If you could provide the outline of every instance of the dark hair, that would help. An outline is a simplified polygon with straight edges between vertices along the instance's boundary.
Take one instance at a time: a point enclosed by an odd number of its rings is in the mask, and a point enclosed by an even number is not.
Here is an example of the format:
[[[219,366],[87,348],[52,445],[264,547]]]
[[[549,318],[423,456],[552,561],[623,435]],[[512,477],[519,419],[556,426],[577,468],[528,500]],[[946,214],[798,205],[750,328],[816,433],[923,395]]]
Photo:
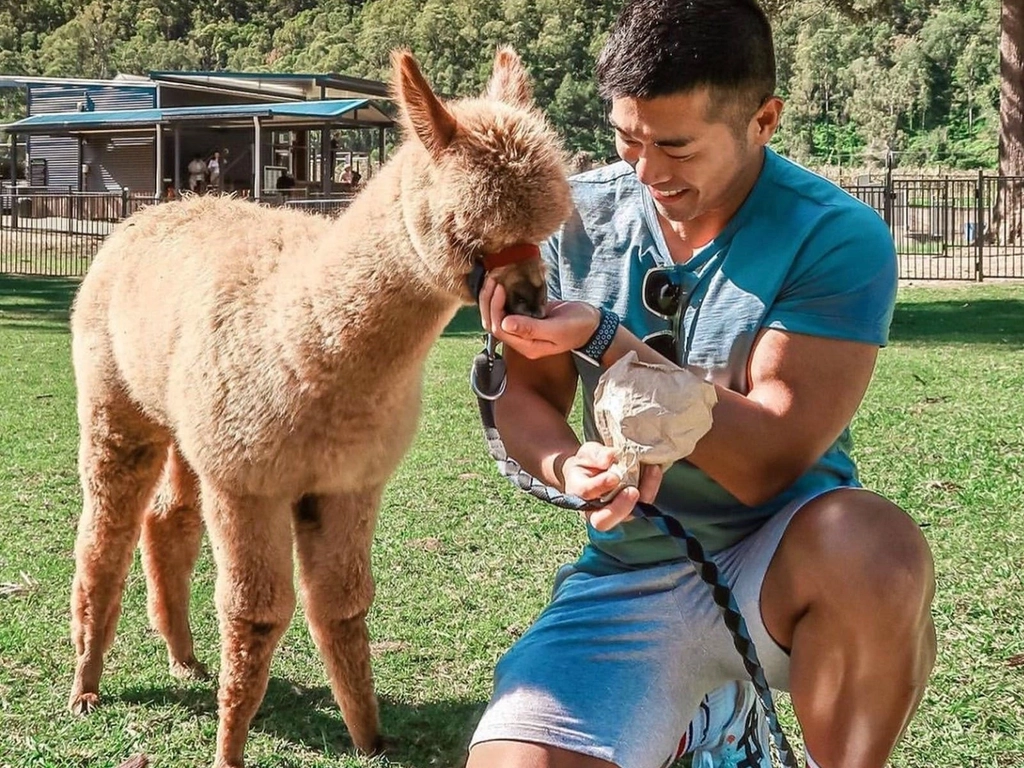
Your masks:
[[[686,92],[706,86],[712,91],[713,104],[719,106],[724,98],[753,110],[774,93],[776,82],[775,57],[771,29],[765,13],[755,0],[628,0],[611,30],[597,62],[597,78],[601,96],[608,100],[618,97],[646,99]]]

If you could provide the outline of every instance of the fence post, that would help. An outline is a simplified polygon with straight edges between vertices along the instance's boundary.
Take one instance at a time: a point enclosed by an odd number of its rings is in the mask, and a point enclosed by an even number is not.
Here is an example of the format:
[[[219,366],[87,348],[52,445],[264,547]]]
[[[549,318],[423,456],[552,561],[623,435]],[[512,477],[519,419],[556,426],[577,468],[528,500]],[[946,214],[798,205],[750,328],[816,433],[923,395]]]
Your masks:
[[[17,139],[15,133],[10,133],[10,169],[11,191],[11,230],[17,230],[18,226],[18,217],[17,204],[18,200],[17,175]]]
[[[893,224],[893,213],[894,197],[892,163],[889,155],[887,155],[886,162],[883,215],[884,220],[890,230],[894,235]]]
[[[975,256],[975,277],[978,282],[984,281],[983,259],[983,251],[985,236],[985,226],[984,189],[985,179],[983,170],[979,169],[975,198],[976,198]]]
[[[122,187],[121,192],[121,207],[120,218],[122,221],[127,218],[128,212],[129,189],[125,187]]]

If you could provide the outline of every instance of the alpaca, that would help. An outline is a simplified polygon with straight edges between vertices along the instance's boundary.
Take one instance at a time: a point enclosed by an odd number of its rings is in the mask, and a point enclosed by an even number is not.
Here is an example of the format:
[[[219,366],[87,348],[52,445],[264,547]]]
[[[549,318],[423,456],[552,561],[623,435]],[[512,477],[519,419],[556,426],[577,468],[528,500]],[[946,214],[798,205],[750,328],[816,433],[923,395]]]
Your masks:
[[[201,677],[188,620],[189,583],[205,523],[217,567],[215,597],[221,641],[216,768],[241,767],[249,725],[265,694],[271,657],[294,612],[293,550],[305,615],[353,743],[364,753],[381,747],[365,617],[374,595],[369,548],[384,487],[412,440],[419,416],[422,372],[428,351],[460,305],[474,301],[466,281],[476,260],[514,245],[541,242],[568,217],[571,205],[560,141],[533,102],[528,76],[514,50],[501,48],[484,96],[443,103],[434,95],[409,52],[394,53],[394,88],[406,137],[398,151],[337,221],[222,197],[200,197],[148,208],[128,220],[105,242],[74,300],[72,327],[80,429],[79,466],[84,498],[75,551],[71,628],[77,659],[69,707],[84,715],[97,704],[103,656],[113,641],[124,585],[136,544],[141,542],[150,620],[166,641],[172,675]],[[519,304],[535,311],[546,301],[542,268],[537,260],[501,268],[500,279]]]

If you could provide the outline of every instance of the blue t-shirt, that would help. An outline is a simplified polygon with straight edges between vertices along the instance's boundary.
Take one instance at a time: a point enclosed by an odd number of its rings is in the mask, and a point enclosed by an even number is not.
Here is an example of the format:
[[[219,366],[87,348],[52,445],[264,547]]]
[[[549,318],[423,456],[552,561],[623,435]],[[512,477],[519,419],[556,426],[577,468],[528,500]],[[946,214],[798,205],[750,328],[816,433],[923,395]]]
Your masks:
[[[712,382],[743,394],[749,391],[748,362],[758,331],[767,328],[884,346],[887,339],[897,288],[897,263],[891,234],[875,211],[823,178],[766,149],[763,168],[750,194],[721,233],[684,264],[674,265],[659,226],[653,200],[627,163],[619,163],[574,177],[571,181],[575,204],[573,216],[543,249],[551,298],[584,301],[619,314],[625,327],[638,337],[669,329],[670,322],[645,309],[640,295],[644,274],[654,266],[673,267],[690,290],[680,325],[680,362]],[[756,507],[747,507],[700,469],[683,459],[667,470],[655,506],[675,517],[713,553],[738,542],[793,499],[824,489],[859,485],[848,429],[809,470],[771,501]],[[591,546],[583,558],[612,564],[640,565],[685,557],[682,545],[645,519],[633,518],[605,533],[589,528]],[[576,357],[584,392],[584,432],[588,440],[600,440],[593,421],[593,394],[602,370]]]

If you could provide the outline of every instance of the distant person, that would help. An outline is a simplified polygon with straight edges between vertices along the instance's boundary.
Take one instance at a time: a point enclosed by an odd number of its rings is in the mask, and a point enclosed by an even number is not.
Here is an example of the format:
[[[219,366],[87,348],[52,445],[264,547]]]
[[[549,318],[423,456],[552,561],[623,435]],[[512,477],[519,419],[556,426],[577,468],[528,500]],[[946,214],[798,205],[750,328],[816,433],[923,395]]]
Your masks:
[[[189,176],[189,187],[190,191],[197,194],[202,192],[205,184],[207,170],[207,166],[200,155],[196,154],[188,164],[187,169]]]
[[[351,184],[354,188],[359,185],[362,179],[362,175],[357,169],[353,169],[351,173]]]
[[[212,191],[219,192],[221,187],[221,181],[222,163],[219,151],[215,151],[206,166],[208,174],[208,188]]]

